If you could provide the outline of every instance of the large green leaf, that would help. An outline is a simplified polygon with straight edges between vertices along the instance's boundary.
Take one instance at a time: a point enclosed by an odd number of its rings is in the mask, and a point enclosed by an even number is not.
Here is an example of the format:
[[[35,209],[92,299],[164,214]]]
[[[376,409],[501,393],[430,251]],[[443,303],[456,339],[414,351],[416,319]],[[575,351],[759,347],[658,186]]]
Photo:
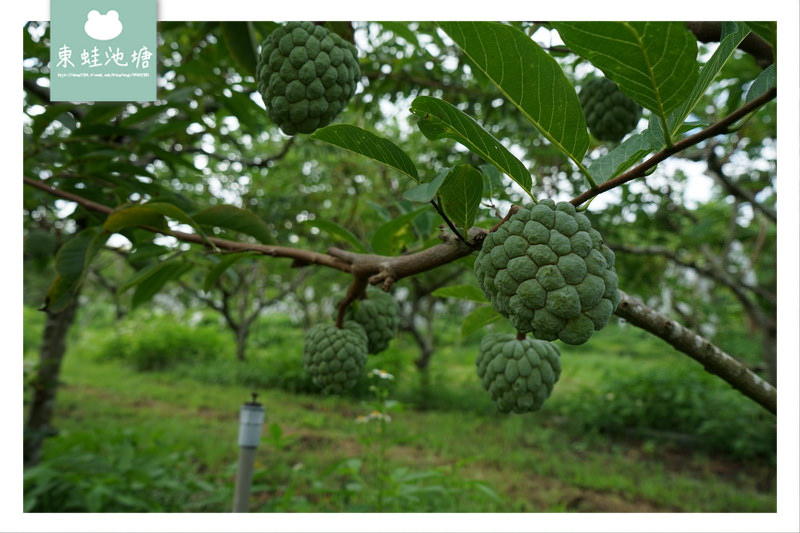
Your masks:
[[[488,303],[488,301],[482,290],[478,287],[473,285],[459,285],[457,286],[450,286],[437,289],[431,294],[434,296],[444,298],[455,298],[483,303]]]
[[[347,229],[335,223],[325,220],[315,219],[304,222],[306,225],[315,227],[347,242],[351,245],[356,252],[365,253],[367,250],[356,236]]]
[[[469,315],[467,315],[462,323],[461,333],[462,337],[466,337],[479,330],[489,324],[497,321],[504,317],[490,306],[479,306],[472,311]]]
[[[411,178],[415,182],[419,183],[420,179],[416,167],[408,155],[394,143],[359,127],[346,124],[334,124],[318,129],[312,134],[311,138],[323,141],[370,158],[397,170]]]
[[[410,201],[417,202],[427,203],[437,196],[440,187],[449,173],[446,169],[439,172],[435,178],[432,181],[418,184],[403,193],[403,198]]]
[[[114,233],[130,227],[147,227],[165,231],[169,229],[163,214],[156,210],[142,205],[134,205],[121,208],[109,214],[103,225],[104,229],[110,233]]]
[[[55,264],[56,278],[49,288],[46,299],[46,309],[55,312],[63,310],[74,298],[85,278],[90,263],[99,250],[103,247],[110,234],[98,227],[91,227],[80,232],[63,244],[56,255]]]
[[[448,218],[458,226],[465,229],[470,229],[477,215],[483,191],[483,176],[479,171],[470,165],[457,165],[450,171],[438,191],[442,209]]]
[[[153,264],[137,272],[117,290],[120,294],[125,292],[134,287],[135,289],[131,304],[133,309],[148,301],[156,294],[170,281],[176,279],[192,268],[192,265],[182,260],[180,255],[176,255],[162,262]]]
[[[682,22],[647,21],[621,22],[582,21],[578,22],[557,22],[553,25],[567,46],[601,70],[630,97],[665,121],[670,113],[692,94],[697,76],[697,40]]]
[[[222,36],[231,56],[239,66],[243,68],[245,73],[253,76],[256,74],[257,62],[257,45],[252,27],[252,23],[245,21],[224,21],[220,23]]]
[[[532,180],[530,173],[521,161],[508,151],[500,142],[473,119],[452,105],[440,99],[427,96],[419,96],[411,103],[411,111],[419,118],[418,125],[423,134],[430,139],[450,138],[455,140],[466,147],[471,151],[494,165],[518,184],[530,195]]]
[[[652,151],[652,140],[649,134],[643,133],[631,135],[620,144],[604,155],[593,161],[589,168],[590,174],[598,183],[606,181],[622,172],[640,160]]]
[[[777,21],[747,21],[745,24],[755,33],[757,34],[765,40],[773,47],[773,54],[777,47]]]
[[[528,36],[518,29],[508,25],[492,22],[442,22],[438,25],[451,37],[467,56],[501,91],[546,138],[580,166],[590,142],[583,114],[575,90],[556,61]]]
[[[722,68],[742,41],[749,34],[749,30],[744,24],[734,23],[728,26],[730,30],[723,36],[719,45],[713,54],[701,68],[695,85],[689,97],[684,100],[670,118],[673,137],[677,132],[683,122],[701,99]]]
[[[413,231],[411,223],[415,218],[431,206],[426,206],[404,214],[393,219],[377,228],[371,240],[371,245],[374,252],[381,255],[392,255],[401,248],[401,244],[411,239]]]
[[[777,81],[776,67],[774,63],[763,70],[753,82],[748,90],[745,98],[745,102],[749,102],[773,88],[776,87]]]
[[[216,263],[209,271],[204,279],[203,286],[203,290],[207,292],[211,291],[217,281],[222,274],[235,263],[242,259],[257,255],[252,252],[241,252],[235,253],[227,254],[218,259]]]
[[[194,214],[193,218],[195,222],[201,225],[213,226],[247,234],[255,238],[262,243],[267,244],[274,244],[274,238],[270,229],[266,223],[258,216],[253,212],[234,206],[225,204],[206,208]]]

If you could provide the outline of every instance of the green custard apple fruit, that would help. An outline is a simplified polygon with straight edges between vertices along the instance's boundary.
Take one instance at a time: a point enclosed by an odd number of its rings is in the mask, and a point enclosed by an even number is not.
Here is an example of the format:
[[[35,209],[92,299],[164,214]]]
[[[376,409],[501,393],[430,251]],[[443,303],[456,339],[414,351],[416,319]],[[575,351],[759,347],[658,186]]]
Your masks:
[[[489,334],[482,338],[476,363],[478,375],[484,388],[488,391],[500,412],[524,413],[538,410],[550,395],[560,376],[561,368],[558,349],[553,343],[529,338],[520,340],[510,334]]]
[[[642,114],[642,107],[622,92],[614,82],[604,77],[596,77],[589,80],[584,83],[578,96],[589,130],[594,137],[602,141],[617,142],[636,127]]]
[[[546,199],[531,207],[521,209],[486,237],[474,265],[477,281],[494,308],[520,332],[533,334],[536,338],[548,341],[559,339],[568,344],[578,345],[586,342],[594,332],[605,326],[619,301],[618,280],[614,265],[615,255],[605,244],[599,232],[591,227],[590,220],[567,202],[557,203]]]
[[[363,372],[367,356],[367,339],[366,334],[361,326],[355,323],[346,323],[341,330],[332,324],[319,324],[310,328],[304,335],[304,348],[303,361],[305,369],[311,377],[313,381],[323,392],[336,394],[341,393],[353,387]]]
[[[311,22],[291,21],[275,29],[262,43],[257,66],[257,80],[258,90],[262,96],[270,118],[288,135],[300,133],[310,133],[330,123],[346,105],[355,92],[360,72],[355,47],[337,34]]]
[[[367,298],[353,302],[349,307],[345,315],[346,319],[354,321],[361,325],[366,332],[368,341],[367,350],[369,354],[377,354],[385,350],[397,333],[399,324],[399,306],[391,295],[379,289],[367,287]]]

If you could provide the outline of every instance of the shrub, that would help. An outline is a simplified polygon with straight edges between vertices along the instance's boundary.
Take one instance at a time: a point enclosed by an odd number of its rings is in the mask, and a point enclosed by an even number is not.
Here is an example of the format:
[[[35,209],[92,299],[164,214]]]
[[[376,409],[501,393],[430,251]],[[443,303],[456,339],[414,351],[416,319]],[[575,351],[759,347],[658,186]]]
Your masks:
[[[162,448],[156,435],[138,435],[130,429],[103,432],[100,436],[96,432],[67,434],[48,440],[42,462],[24,472],[24,512],[170,512],[218,510],[223,500],[228,501],[228,495],[197,475],[192,468],[193,457],[187,452],[171,452]]]
[[[127,322],[117,330],[117,334],[104,342],[97,348],[97,356],[120,359],[130,364],[138,371],[148,371],[165,369],[182,362],[196,363],[209,361],[232,352],[232,340],[223,332],[216,328],[205,326],[192,327],[179,323],[172,317],[153,317],[145,322],[140,319]]]
[[[562,397],[558,409],[569,418],[570,426],[585,430],[594,430],[614,434],[632,434],[638,436],[678,436],[693,441],[695,448],[728,454],[740,458],[758,458],[774,459],[776,451],[775,430],[775,419],[760,407],[711,375],[698,368],[664,363],[645,365],[638,371],[615,376],[607,375],[603,385],[592,389],[585,388],[570,397]]]

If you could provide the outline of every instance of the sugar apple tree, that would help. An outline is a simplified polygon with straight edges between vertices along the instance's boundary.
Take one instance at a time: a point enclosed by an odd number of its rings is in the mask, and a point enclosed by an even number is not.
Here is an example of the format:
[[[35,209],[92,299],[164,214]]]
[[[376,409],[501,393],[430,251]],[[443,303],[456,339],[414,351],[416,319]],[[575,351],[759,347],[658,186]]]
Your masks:
[[[360,72],[355,47],[338,35],[319,25],[306,21],[292,21],[280,26],[271,32],[262,43],[258,58],[257,73],[258,90],[264,101],[269,117],[288,135],[311,132],[330,123],[344,108],[354,93]]]

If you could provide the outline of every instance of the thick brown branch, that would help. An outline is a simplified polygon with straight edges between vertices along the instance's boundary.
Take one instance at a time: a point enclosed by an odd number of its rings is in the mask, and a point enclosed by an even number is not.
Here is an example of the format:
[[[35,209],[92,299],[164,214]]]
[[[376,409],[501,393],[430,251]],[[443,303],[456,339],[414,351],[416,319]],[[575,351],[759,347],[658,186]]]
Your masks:
[[[739,45],[738,48],[754,57],[761,69],[766,67],[774,62],[773,53],[771,45],[758,35],[754,33],[750,33]],[[691,21],[686,23],[688,28],[700,42],[716,42],[720,41],[721,35],[722,23],[718,21]]]
[[[592,198],[630,181],[644,176],[650,170],[666,159],[685,149],[695,145],[714,136],[727,133],[729,127],[738,121],[776,97],[777,91],[774,87],[765,93],[744,105],[729,115],[701,131],[677,142],[671,147],[665,148],[653,155],[648,159],[630,170],[595,187],[588,190],[571,200],[572,204],[576,206],[580,205]]]
[[[777,389],[751,371],[738,361],[702,337],[687,329],[668,317],[648,307],[620,290],[621,300],[615,313],[632,324],[664,340],[676,349],[701,363],[707,371],[718,376],[740,392],[774,414],[777,414]]]

